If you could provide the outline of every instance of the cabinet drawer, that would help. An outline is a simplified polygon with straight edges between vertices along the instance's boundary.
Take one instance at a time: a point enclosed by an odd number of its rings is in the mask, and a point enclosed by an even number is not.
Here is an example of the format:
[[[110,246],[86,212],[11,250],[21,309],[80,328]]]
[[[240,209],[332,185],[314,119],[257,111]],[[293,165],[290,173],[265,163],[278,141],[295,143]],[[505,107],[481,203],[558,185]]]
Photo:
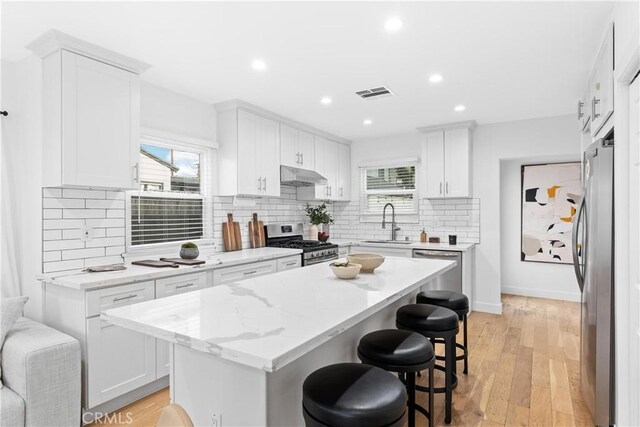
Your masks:
[[[297,268],[301,267],[301,255],[293,256],[277,259],[277,271],[279,272]]]
[[[155,284],[156,298],[160,298],[168,296],[201,289],[206,287],[206,273],[204,272],[178,276],[156,280]]]
[[[120,286],[88,292],[86,299],[86,313],[87,317],[97,316],[101,311],[113,308],[150,300],[154,299],[154,281],[147,281],[138,283]]]
[[[214,285],[229,283],[273,273],[276,271],[276,265],[275,261],[265,261],[245,265],[223,268],[214,270],[214,279],[213,281]]]

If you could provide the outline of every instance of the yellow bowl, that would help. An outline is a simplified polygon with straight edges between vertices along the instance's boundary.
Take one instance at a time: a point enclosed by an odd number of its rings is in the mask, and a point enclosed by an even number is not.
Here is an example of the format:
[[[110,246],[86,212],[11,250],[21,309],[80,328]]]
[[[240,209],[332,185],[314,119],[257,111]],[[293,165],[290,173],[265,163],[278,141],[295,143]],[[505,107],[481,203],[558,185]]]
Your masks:
[[[334,265],[335,263],[330,264],[331,269],[337,278],[342,279],[351,279],[355,278],[360,271],[362,267],[360,264],[352,263],[350,261],[346,267],[339,267]]]
[[[371,273],[385,261],[385,257],[377,254],[369,253],[354,253],[352,254],[347,254],[347,259],[351,264],[351,262],[356,263],[362,265],[362,273]]]

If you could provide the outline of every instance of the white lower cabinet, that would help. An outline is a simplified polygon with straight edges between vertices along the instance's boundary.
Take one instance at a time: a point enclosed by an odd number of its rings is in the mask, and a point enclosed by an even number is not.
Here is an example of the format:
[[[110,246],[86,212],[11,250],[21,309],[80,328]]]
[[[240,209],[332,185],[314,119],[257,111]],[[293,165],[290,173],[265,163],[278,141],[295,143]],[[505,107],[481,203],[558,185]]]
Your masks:
[[[98,317],[87,319],[88,393],[88,407],[93,407],[124,394],[151,382],[156,379],[156,355],[155,338],[107,323]]]
[[[184,275],[161,279],[155,281],[155,291],[156,299],[189,292],[202,289],[208,286],[206,279],[206,272]],[[170,344],[164,340],[156,339],[156,378],[160,378],[170,374]]]
[[[214,286],[243,280],[268,274],[274,273],[277,271],[276,260],[265,261],[223,268],[214,270],[213,280]]]
[[[277,262],[277,271],[279,272],[293,269],[301,267],[302,260],[300,255],[297,255],[278,259]]]

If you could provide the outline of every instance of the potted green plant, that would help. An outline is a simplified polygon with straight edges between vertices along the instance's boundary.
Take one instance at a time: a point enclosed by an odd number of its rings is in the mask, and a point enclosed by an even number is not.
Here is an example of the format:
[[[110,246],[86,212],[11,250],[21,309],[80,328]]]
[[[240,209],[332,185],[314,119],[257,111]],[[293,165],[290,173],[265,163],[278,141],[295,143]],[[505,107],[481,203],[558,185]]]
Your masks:
[[[319,205],[312,206],[308,203],[306,204],[305,211],[311,225],[309,236],[311,240],[317,240],[326,241],[329,237],[329,225],[335,223],[331,215],[327,210],[327,207],[325,201]],[[322,225],[323,229],[319,233],[318,226]]]
[[[196,259],[199,255],[199,250],[196,244],[192,242],[187,242],[183,244],[182,244],[180,252],[180,257],[184,259]]]

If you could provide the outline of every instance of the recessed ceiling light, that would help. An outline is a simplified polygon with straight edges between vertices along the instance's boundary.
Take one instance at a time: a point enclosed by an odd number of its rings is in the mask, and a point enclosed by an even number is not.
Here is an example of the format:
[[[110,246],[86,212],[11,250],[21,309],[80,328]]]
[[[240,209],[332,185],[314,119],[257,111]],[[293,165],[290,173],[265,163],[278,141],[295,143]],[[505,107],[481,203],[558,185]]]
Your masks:
[[[259,59],[257,59],[252,62],[252,68],[256,70],[264,70],[266,69],[266,65],[264,61]]]
[[[364,125],[370,125],[372,124],[372,120],[370,119],[365,119],[363,122]]]
[[[325,105],[328,105],[332,103],[332,99],[328,97],[323,97],[320,102]]]
[[[456,112],[460,112],[465,111],[466,107],[463,105],[458,105],[454,107],[454,109]]]
[[[393,33],[398,31],[402,28],[403,24],[402,20],[397,17],[393,17],[388,19],[385,23],[385,28],[387,32]]]
[[[433,74],[427,79],[432,83],[437,83],[442,81],[443,79],[443,77],[441,75],[437,74]]]

